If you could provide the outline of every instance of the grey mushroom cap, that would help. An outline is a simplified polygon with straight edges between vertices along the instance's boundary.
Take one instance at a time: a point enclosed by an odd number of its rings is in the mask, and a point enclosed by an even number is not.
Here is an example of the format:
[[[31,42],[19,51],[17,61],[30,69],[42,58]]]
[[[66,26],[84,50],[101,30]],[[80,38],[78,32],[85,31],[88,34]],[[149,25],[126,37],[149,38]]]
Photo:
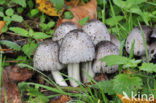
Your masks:
[[[95,55],[95,49],[93,44],[89,36],[84,32],[81,30],[77,29],[75,30],[74,30],[68,33],[63,40],[61,45],[60,47],[59,58],[60,62],[64,63],[62,64],[77,63],[89,61],[92,61],[94,59]]]
[[[119,55],[119,51],[118,47],[111,42],[109,41],[103,41],[99,43],[98,44],[96,48],[96,50],[95,59],[93,65],[93,71],[96,73],[102,73],[100,72],[107,73],[113,73],[117,71],[118,70],[118,66],[117,65],[113,66],[107,66],[105,62],[101,62],[100,59],[106,56],[111,55]]]
[[[65,22],[61,24],[60,24],[57,29],[56,29],[54,34],[53,35],[52,39],[54,40],[52,41],[58,41],[63,39],[67,33],[71,31],[71,30],[78,29],[78,28],[74,23],[70,22]]]
[[[111,42],[114,44],[120,49],[120,46],[121,44],[118,38],[112,34],[110,35],[111,39]]]
[[[150,59],[155,59],[156,57],[156,41],[152,43],[149,48],[149,53]]]
[[[38,47],[36,51],[33,59],[33,63],[34,67],[40,70],[45,71],[57,70],[61,70],[63,67],[63,66],[59,61],[58,57],[59,53],[58,54],[59,47],[57,43],[52,41],[53,40],[47,40],[43,42],[38,46]]]
[[[156,38],[156,26],[153,30],[151,37],[154,38]]]
[[[130,50],[133,42],[135,39],[134,50],[134,55],[138,56],[142,56],[145,55],[145,49],[143,39],[140,28],[138,27],[137,27],[133,29],[127,38],[126,43],[126,50],[129,54],[130,52]],[[142,30],[143,30],[146,43],[148,43],[151,30],[152,29],[146,26],[142,26]]]
[[[106,41],[104,40],[109,41],[110,41],[110,36],[106,26],[100,21],[98,20],[91,20],[87,23],[86,23],[82,29],[89,35],[94,44],[95,45],[102,41]]]

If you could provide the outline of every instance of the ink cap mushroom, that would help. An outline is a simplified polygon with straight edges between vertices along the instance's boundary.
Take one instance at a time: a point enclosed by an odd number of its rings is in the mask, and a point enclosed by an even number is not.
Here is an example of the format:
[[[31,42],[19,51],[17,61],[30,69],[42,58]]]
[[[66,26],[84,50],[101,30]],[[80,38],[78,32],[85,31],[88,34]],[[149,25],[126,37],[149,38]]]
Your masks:
[[[78,29],[78,27],[72,22],[65,22],[61,24],[60,24],[56,30],[55,31],[52,38],[53,41],[58,41],[59,46],[60,45],[62,41],[62,40],[68,32],[72,31],[70,30]]]
[[[126,43],[126,47],[125,45],[126,49],[126,50],[129,54],[130,52],[133,41],[135,41],[134,48],[134,55],[137,56],[144,56],[145,54],[145,50],[144,43],[141,30],[140,27],[135,27],[130,33],[127,38]],[[141,27],[144,34],[144,36],[147,46],[148,49],[149,47],[148,43],[151,31],[151,28],[147,26],[142,25]]]
[[[73,30],[68,33],[63,40],[61,46],[60,45],[59,58],[60,62],[64,64],[65,64],[69,65],[67,66],[68,70],[68,76],[73,78],[74,79],[76,80],[69,79],[71,86],[75,87],[78,86],[78,83],[75,82],[75,80],[79,82],[80,82],[80,62],[84,62],[88,63],[88,62],[93,60],[95,56],[95,49],[93,44],[89,36],[84,32],[82,30],[76,29],[77,30]]]
[[[119,55],[119,50],[117,46],[111,42],[109,41],[103,41],[99,43],[98,43],[96,47],[96,51],[95,58],[93,65],[93,69],[94,73],[113,73],[117,71],[118,71],[118,65],[112,66],[107,66],[105,62],[101,62],[100,59],[106,56],[111,55]]]
[[[59,71],[62,69],[63,69],[64,65],[59,62],[59,57],[58,59],[59,51],[58,53],[59,48],[58,44],[55,42],[51,40],[46,40],[44,41],[38,46],[34,55],[33,62],[34,67],[39,70],[44,71],[51,71],[52,76],[56,83],[57,84],[61,86],[68,86],[67,84],[62,76]]]
[[[120,49],[121,44],[119,40],[115,35],[111,34],[110,36],[111,38],[111,42],[114,44]]]
[[[150,60],[155,59],[156,59],[156,41],[152,43],[149,48],[149,52]]]
[[[110,36],[106,26],[103,24],[104,23],[98,20],[93,19],[93,20],[88,21],[83,27],[82,29],[85,31],[83,32],[85,32],[89,35],[91,39],[94,44],[95,45],[102,41],[110,41]]]
[[[152,38],[156,38],[156,25],[155,28],[154,28],[151,36]]]

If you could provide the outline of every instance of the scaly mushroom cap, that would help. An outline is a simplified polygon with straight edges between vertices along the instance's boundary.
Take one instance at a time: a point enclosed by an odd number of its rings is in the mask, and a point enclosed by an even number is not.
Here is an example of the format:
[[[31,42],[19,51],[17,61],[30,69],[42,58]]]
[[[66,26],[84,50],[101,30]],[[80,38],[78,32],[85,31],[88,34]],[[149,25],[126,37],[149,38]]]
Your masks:
[[[152,38],[156,38],[156,26],[153,31],[151,36]]]
[[[108,32],[107,28],[101,21],[97,20],[93,20],[89,21],[88,23],[86,23],[82,29],[89,35],[94,44],[95,45],[102,41],[110,41],[110,36]]]
[[[43,42],[38,46],[38,47],[35,53],[33,60],[34,67],[38,69],[43,71],[56,70],[60,70],[64,67],[63,66],[59,61],[58,57],[58,53],[59,47],[57,43],[52,41],[53,40],[47,40]]]
[[[150,45],[149,50],[150,59],[155,59],[156,57],[156,41],[154,42]]]
[[[95,49],[93,44],[90,38],[86,33],[81,30],[75,29],[77,30],[74,30],[68,33],[63,40],[61,46],[60,45],[59,59],[62,63],[66,64],[73,63],[78,63],[82,62],[91,61],[94,59],[95,55]]]
[[[142,37],[140,28],[138,27],[137,27],[133,29],[127,38],[126,43],[126,50],[129,54],[130,53],[131,45],[132,47],[133,40],[135,40],[134,49],[134,55],[138,56],[142,56],[145,55],[145,49],[143,41],[143,37]],[[144,33],[144,35],[146,42],[147,43],[149,39],[150,31],[151,33],[151,28],[150,28],[146,26],[142,26],[142,29]]]
[[[55,41],[58,41],[64,38],[66,34],[72,30],[79,28],[73,23],[71,22],[65,22],[61,24],[60,24],[58,28],[56,30],[52,38],[54,42]]]
[[[101,62],[100,59],[106,56],[111,55],[119,55],[119,51],[118,47],[111,42],[109,41],[103,41],[99,43],[98,44],[96,48],[96,52],[95,59],[93,66],[93,70],[95,73],[99,73],[103,72],[106,73],[104,72],[109,73],[113,73],[117,71],[118,70],[118,66],[117,65],[113,66],[107,66],[105,62]]]
[[[112,34],[110,35],[111,39],[111,42],[114,44],[120,49],[120,46],[121,44],[117,37]]]

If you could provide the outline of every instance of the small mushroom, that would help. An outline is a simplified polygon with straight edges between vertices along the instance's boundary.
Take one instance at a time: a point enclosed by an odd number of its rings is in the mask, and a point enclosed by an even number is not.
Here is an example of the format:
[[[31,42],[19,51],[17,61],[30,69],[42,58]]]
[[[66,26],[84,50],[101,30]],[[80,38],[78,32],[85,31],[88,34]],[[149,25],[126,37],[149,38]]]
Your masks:
[[[137,27],[133,29],[127,38],[126,43],[126,50],[129,54],[130,53],[131,47],[134,40],[135,40],[134,49],[134,55],[139,56],[144,56],[145,54],[145,49],[143,39],[140,28],[138,27]],[[145,36],[146,43],[148,43],[151,30],[152,29],[146,26],[142,26],[142,29],[144,33],[144,38]]]
[[[153,30],[151,37],[154,38],[156,38],[156,26]]]
[[[80,75],[79,64],[80,62],[84,62],[88,63],[88,62],[93,60],[95,56],[95,49],[93,44],[89,36],[84,32],[81,30],[77,29],[72,31],[71,31],[67,34],[63,40],[61,45],[60,47],[59,58],[60,62],[64,64],[68,64],[68,76],[71,77],[76,80],[80,82]],[[75,82],[76,81],[70,79],[70,82],[71,86],[75,87],[79,85]]]
[[[100,72],[107,73],[113,73],[117,71],[118,70],[118,66],[117,65],[113,66],[107,66],[105,62],[101,62],[100,59],[106,56],[111,55],[119,55],[119,51],[118,47],[111,42],[109,41],[103,41],[99,43],[98,43],[96,47],[96,51],[95,58],[93,65],[93,71],[96,73],[102,73]]]
[[[105,40],[110,41],[110,36],[106,26],[100,21],[98,20],[91,20],[87,23],[86,23],[82,29],[89,35],[94,44],[95,45],[102,41],[107,41]]]
[[[63,64],[60,63],[58,57],[59,52],[58,54],[59,47],[57,43],[52,41],[53,40],[47,40],[43,42],[38,46],[38,47],[35,53],[33,60],[34,67],[39,70],[44,71],[51,71],[53,77],[56,83],[61,86],[67,86],[67,84],[64,80],[62,76],[59,71],[60,70],[63,68]]]
[[[150,59],[155,59],[156,57],[156,41],[154,42],[150,45],[149,50]]]
[[[74,23],[70,22],[65,22],[61,24],[60,24],[58,28],[56,29],[54,34],[52,38],[53,41],[58,41],[59,46],[60,45],[62,41],[62,40],[69,31],[70,33],[70,31],[78,28]]]
[[[120,49],[120,46],[121,44],[119,40],[115,35],[111,34],[110,36],[111,38],[111,42],[114,44]]]

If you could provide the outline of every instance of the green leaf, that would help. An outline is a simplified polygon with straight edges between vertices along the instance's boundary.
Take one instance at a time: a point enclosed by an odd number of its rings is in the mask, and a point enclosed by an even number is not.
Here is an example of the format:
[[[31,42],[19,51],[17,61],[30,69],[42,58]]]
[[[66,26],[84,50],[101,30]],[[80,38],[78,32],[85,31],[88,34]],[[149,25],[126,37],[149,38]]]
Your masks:
[[[22,50],[26,56],[27,55],[30,59],[30,57],[34,51],[37,47],[38,45],[34,42],[36,41],[32,41],[29,43],[25,44],[22,48]]]
[[[11,1],[23,7],[24,9],[26,6],[26,0],[13,0]]]
[[[27,61],[27,57],[25,56],[18,56],[16,59],[17,61],[21,61],[18,63],[26,63]]]
[[[50,0],[50,2],[52,2],[57,10],[61,10],[63,8],[64,4],[64,0]]]
[[[71,11],[66,11],[64,14],[63,18],[66,19],[72,19],[73,17],[73,15]]]
[[[6,32],[8,30],[8,26],[6,25],[5,25],[2,30],[2,33]]]
[[[47,30],[47,24],[43,23],[39,24],[40,28],[41,26],[42,31]]]
[[[21,36],[25,37],[29,37],[28,32],[28,31],[22,28],[18,27],[10,27],[9,30],[13,31],[15,33],[20,35]]]
[[[142,84],[143,86],[143,82],[141,78],[137,77],[133,77],[129,75],[124,74],[120,74],[118,75],[114,78],[113,82],[112,86],[113,84],[113,90],[117,93],[123,94],[124,91],[128,96],[131,96],[132,91],[134,93],[135,93],[140,89],[141,89]]]
[[[47,25],[48,29],[49,29],[55,26],[55,22],[53,21],[50,21],[50,23],[49,21]]]
[[[34,5],[33,1],[31,0],[26,1],[28,2],[28,5],[30,9],[32,9]]]
[[[114,94],[115,94],[115,90],[114,92],[113,87],[112,83],[113,85],[113,80],[109,80],[109,81],[104,80],[102,81],[101,81],[97,83],[94,85],[91,86],[98,89],[102,88],[104,93],[108,93],[109,95]]]
[[[139,4],[146,2],[148,0],[113,0],[114,4],[121,8],[125,9],[129,9],[133,7],[135,7]]]
[[[124,17],[122,16],[117,16],[110,18],[106,19],[106,24],[111,26],[115,26],[117,24],[122,20],[123,20]]]
[[[6,25],[9,25],[11,23],[12,19],[10,17],[6,16],[5,17],[4,15],[3,20],[6,21]]]
[[[42,32],[35,32],[32,34],[32,38],[37,39],[44,39],[52,37],[50,36],[52,35],[48,35]]]
[[[21,7],[19,7],[18,9],[17,7],[17,12],[20,14],[25,10]]]
[[[0,11],[0,17],[4,17],[4,13]]]
[[[11,41],[5,40],[1,40],[0,43],[1,44],[5,45],[10,48],[15,49],[13,50],[20,51],[21,49],[21,47],[16,43]]]
[[[30,13],[32,17],[37,15],[39,12],[39,10],[37,9],[32,9]]]
[[[18,22],[22,22],[23,21],[23,17],[18,15],[14,15],[11,17],[12,21]]]
[[[117,55],[108,55],[110,56],[105,56],[105,57],[101,59],[101,61],[106,62],[107,65],[110,66],[116,65],[125,64],[129,61],[129,59],[125,57]]]
[[[5,12],[7,16],[12,16],[14,14],[14,10],[11,8],[10,8],[5,11]]]
[[[110,55],[108,56],[103,57],[105,58],[100,59],[101,61],[106,62],[106,63],[108,66],[119,65],[123,65],[123,68],[132,68],[137,67],[138,64],[141,63],[141,60],[129,59],[129,58],[117,55]]]
[[[85,23],[89,20],[89,16],[84,18],[80,20],[79,19],[79,24],[83,26],[85,24],[87,24]]]
[[[0,0],[0,4],[4,4],[5,2],[5,0]]]
[[[150,63],[143,63],[139,68],[139,69],[150,73],[154,73],[155,72],[156,74],[156,64]]]

